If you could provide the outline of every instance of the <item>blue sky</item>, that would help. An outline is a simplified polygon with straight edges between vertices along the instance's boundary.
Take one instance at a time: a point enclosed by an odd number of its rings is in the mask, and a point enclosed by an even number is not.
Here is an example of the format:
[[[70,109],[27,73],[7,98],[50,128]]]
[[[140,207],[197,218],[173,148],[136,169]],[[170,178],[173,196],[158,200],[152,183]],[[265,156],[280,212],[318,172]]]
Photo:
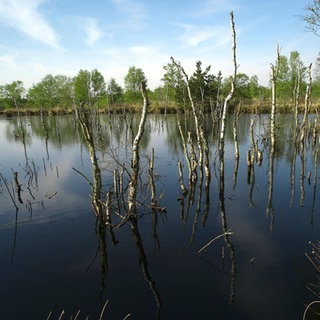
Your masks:
[[[281,54],[288,56],[292,50],[298,50],[305,65],[315,61],[320,50],[320,38],[305,30],[303,18],[308,0],[184,0],[0,0],[0,85],[21,79],[27,88],[39,81],[47,74],[75,76],[80,69],[98,69],[107,81],[113,76],[121,86],[130,66],[142,68],[148,80],[148,85],[152,89],[158,86],[163,75],[163,66],[170,62],[170,55],[180,61],[190,75],[194,71],[196,61],[201,60],[204,68],[211,64],[211,70],[215,75],[220,69],[224,78],[232,73],[231,36],[229,13],[233,9],[237,38],[237,62],[239,66],[238,72],[245,73],[250,76],[257,75],[261,84],[267,85],[270,71],[270,63],[274,62],[277,42],[281,48]]]

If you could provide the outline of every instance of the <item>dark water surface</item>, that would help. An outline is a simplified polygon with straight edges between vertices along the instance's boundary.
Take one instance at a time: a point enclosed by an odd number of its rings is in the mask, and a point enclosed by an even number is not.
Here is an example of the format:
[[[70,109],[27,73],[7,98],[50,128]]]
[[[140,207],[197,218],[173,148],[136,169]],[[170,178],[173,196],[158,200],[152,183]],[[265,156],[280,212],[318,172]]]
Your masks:
[[[103,319],[121,320],[130,313],[133,319],[301,319],[306,305],[314,299],[305,286],[313,281],[313,268],[304,253],[310,250],[309,241],[315,242],[320,238],[319,181],[317,174],[317,154],[310,138],[303,154],[295,154],[293,146],[293,120],[291,116],[279,116],[277,126],[278,141],[271,173],[267,137],[269,117],[244,115],[239,118],[240,160],[236,175],[231,117],[228,122],[225,152],[224,211],[219,196],[219,158],[217,152],[216,129],[209,118],[205,129],[211,153],[210,158],[211,182],[206,184],[206,178],[198,176],[193,200],[189,193],[183,197],[179,183],[178,159],[183,165],[184,183],[190,190],[187,165],[177,123],[179,119],[183,130],[193,130],[192,121],[182,116],[149,115],[147,119],[145,132],[140,147],[141,175],[139,182],[138,233],[128,221],[113,227],[113,237],[108,230],[101,234],[91,203],[92,191],[87,179],[93,182],[93,169],[87,146],[80,129],[72,116],[56,117],[22,117],[23,134],[19,128],[17,119],[0,120],[0,252],[0,319],[46,319],[52,310],[51,319],[58,319],[61,311],[65,310],[64,320],[81,311],[78,319],[98,319],[104,303],[109,300]],[[132,128],[135,132],[139,117],[102,116],[96,134],[96,148],[103,179],[103,200],[106,191],[113,189],[113,171],[116,163],[123,164],[130,171]],[[263,154],[263,163],[254,165],[254,174],[248,177],[246,154],[251,147],[250,120],[255,118],[254,138]],[[150,186],[148,182],[148,161],[153,147],[155,157],[154,166],[156,194],[160,207],[167,210],[154,212],[150,206]],[[221,237],[199,253],[203,246],[227,230],[233,233],[227,237]],[[19,200],[13,172],[17,172],[21,191]]]

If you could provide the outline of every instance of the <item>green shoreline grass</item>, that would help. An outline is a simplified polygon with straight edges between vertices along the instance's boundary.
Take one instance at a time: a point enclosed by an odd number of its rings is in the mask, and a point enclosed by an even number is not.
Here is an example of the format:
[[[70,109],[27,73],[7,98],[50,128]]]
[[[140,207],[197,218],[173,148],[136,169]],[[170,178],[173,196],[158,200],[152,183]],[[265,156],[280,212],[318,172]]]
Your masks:
[[[19,115],[24,116],[28,116],[44,114],[45,115],[65,115],[74,113],[74,107],[63,108],[59,107],[39,109],[34,107],[32,108],[25,107],[18,109],[16,108],[0,109],[0,117],[10,117]],[[240,109],[241,112],[251,114],[265,114],[271,112],[271,102],[267,101],[248,101],[239,103],[235,106],[231,105],[229,107],[229,113],[233,113],[234,109]],[[96,109],[99,113],[104,114],[110,113],[112,114],[137,113],[141,111],[141,104],[119,104],[117,105],[100,107]],[[166,107],[163,103],[156,102],[151,102],[149,113],[168,114],[181,113],[185,112],[183,107],[172,104]],[[294,113],[294,108],[292,104],[287,104],[280,102],[277,107],[277,114],[287,114]],[[317,113],[320,108],[320,101],[318,101],[310,107],[309,113]],[[299,113],[304,113],[304,104],[300,103],[298,110]]]

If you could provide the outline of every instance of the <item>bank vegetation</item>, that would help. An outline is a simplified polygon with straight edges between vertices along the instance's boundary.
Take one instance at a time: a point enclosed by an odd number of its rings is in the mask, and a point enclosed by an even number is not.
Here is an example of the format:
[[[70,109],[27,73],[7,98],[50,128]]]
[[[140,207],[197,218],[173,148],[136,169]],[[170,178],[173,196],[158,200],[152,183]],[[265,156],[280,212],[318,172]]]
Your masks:
[[[136,112],[141,106],[140,84],[142,80],[147,86],[147,80],[142,69],[132,66],[125,77],[123,87],[116,82],[115,78],[111,78],[106,82],[101,72],[96,69],[92,70],[80,70],[74,78],[63,75],[55,75],[49,74],[29,88],[25,88],[23,82],[19,80],[0,85],[0,113],[7,116],[18,114],[65,114],[73,112],[75,106],[83,103],[102,113],[111,113]],[[280,54],[278,62],[277,93],[277,113],[295,113],[295,106],[298,106],[298,112],[303,112],[304,104],[304,95],[307,85],[307,68],[302,61],[298,51],[292,51],[289,57]],[[217,74],[211,73],[211,66],[203,66],[201,61],[197,61],[189,82],[190,89],[196,107],[208,112],[219,114],[231,86],[232,76],[223,76],[220,70]],[[166,113],[185,112],[192,111],[188,96],[188,90],[185,84],[181,71],[172,61],[163,67],[164,72],[161,81],[161,86],[152,90],[147,88],[149,99],[151,104],[149,112]],[[272,105],[271,83],[267,86],[260,85],[257,75],[251,77],[244,73],[237,73],[235,91],[230,104],[229,113],[237,108],[246,113],[269,113]],[[320,105],[320,53],[313,65],[313,76],[311,96],[312,102],[311,112],[316,112]]]

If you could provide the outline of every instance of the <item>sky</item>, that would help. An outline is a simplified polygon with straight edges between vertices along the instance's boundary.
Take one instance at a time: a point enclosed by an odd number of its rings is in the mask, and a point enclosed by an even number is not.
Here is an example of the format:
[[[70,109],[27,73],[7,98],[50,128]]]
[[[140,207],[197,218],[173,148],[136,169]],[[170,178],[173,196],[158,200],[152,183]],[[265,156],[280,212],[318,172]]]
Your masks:
[[[123,87],[124,78],[131,66],[143,69],[151,90],[159,86],[164,73],[163,67],[169,63],[171,55],[181,63],[190,76],[194,71],[196,62],[200,60],[204,69],[210,65],[212,74],[217,74],[220,70],[224,78],[232,74],[232,34],[230,26],[230,11],[233,10],[236,33],[238,72],[250,76],[257,75],[261,85],[268,85],[271,64],[275,61],[277,43],[281,49],[280,54],[289,57],[291,51],[298,51],[305,66],[314,63],[320,50],[320,38],[307,31],[303,17],[306,13],[305,9],[310,0],[125,0],[0,0],[0,85],[18,80],[23,81],[25,87],[29,88],[48,74],[56,75],[61,74],[72,77],[76,76],[80,69],[92,70],[97,69],[104,77],[107,83],[112,77]]]

